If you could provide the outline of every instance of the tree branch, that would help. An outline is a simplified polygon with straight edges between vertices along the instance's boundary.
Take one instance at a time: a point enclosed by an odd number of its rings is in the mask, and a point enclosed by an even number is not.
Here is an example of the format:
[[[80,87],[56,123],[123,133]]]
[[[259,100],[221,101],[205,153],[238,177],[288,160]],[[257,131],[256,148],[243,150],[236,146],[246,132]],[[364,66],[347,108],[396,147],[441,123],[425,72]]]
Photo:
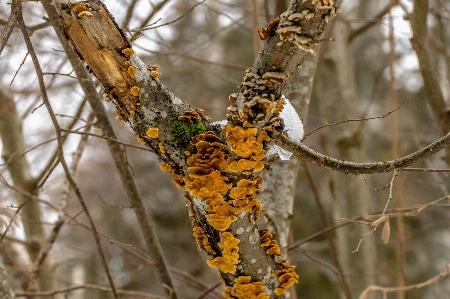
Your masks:
[[[126,38],[102,3],[95,1],[84,1],[77,4],[60,4],[61,25],[72,47],[102,84],[108,97],[116,106],[119,120],[129,123],[141,142],[152,148],[165,163],[161,168],[172,173],[176,185],[184,189],[188,200],[196,238],[200,248],[204,249],[211,258],[208,264],[219,269],[229,295],[250,286],[262,298],[274,298],[285,293],[290,286],[298,280],[293,267],[279,258],[280,248],[266,229],[261,230],[257,223],[262,208],[255,194],[259,194],[261,182],[258,172],[264,168],[266,143],[271,134],[277,134],[282,127],[278,119],[278,114],[282,107],[281,92],[283,86],[321,39],[326,24],[335,13],[333,1],[306,1],[292,1],[291,9],[282,16],[278,34],[270,38],[252,71],[247,74],[239,94],[231,97],[236,106],[231,108],[230,122],[226,127],[210,126],[201,109],[197,109],[182,101],[167,90],[158,79],[157,66],[146,66],[136,54]]]
[[[448,134],[422,149],[411,154],[398,159],[384,162],[361,163],[339,160],[319,153],[311,149],[305,145],[297,142],[284,135],[282,135],[277,139],[276,144],[289,151],[299,157],[308,161],[327,168],[328,169],[337,171],[348,174],[366,174],[386,172],[391,172],[395,170],[400,170],[423,160],[429,157],[450,145],[450,132]]]

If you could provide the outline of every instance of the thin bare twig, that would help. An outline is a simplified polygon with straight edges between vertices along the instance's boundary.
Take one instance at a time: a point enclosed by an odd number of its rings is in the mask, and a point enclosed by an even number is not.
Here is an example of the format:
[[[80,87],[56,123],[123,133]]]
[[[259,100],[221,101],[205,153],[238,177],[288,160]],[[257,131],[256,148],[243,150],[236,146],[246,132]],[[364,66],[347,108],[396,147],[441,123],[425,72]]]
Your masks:
[[[348,122],[356,122],[372,120],[376,119],[380,119],[384,118],[388,116],[399,109],[401,105],[396,108],[397,109],[392,110],[385,114],[381,116],[367,118],[355,119],[348,119],[340,121],[335,123],[329,124],[327,123],[323,124],[320,126],[305,134],[301,140],[302,143],[305,139],[307,137],[316,131],[325,127],[329,127],[334,126]]]
[[[204,298],[210,293],[222,284],[221,282],[218,283],[212,286],[208,289],[204,291],[201,295],[196,298],[197,299],[202,299]]]
[[[40,181],[49,168],[54,162],[57,159],[58,155],[58,149],[56,149],[53,154],[48,161],[43,169],[40,174],[36,177],[37,181]],[[87,100],[84,98],[78,108],[74,118],[70,124],[68,126],[68,130],[71,130],[75,125],[78,121],[84,109]],[[66,141],[69,134],[65,135],[63,135],[63,142],[65,142]]]
[[[394,173],[392,177],[391,181],[389,185],[389,197],[383,210],[382,215],[384,215],[390,202],[392,201],[393,197],[393,192],[394,180],[398,175],[396,170],[394,170]]]
[[[11,86],[14,81],[17,75],[21,68],[24,64],[27,57],[28,57],[29,53],[27,52],[18,68],[13,77],[10,83]]]
[[[153,9],[151,13],[149,13],[147,17],[135,31],[132,35],[130,39],[131,43],[132,42],[137,39],[141,34],[142,36],[142,28],[146,26],[150,20],[154,17],[156,13],[160,11],[167,3],[168,5],[169,0],[164,0],[162,1],[156,5],[153,6]]]
[[[389,187],[389,194],[388,199],[384,208],[380,216],[376,220],[369,223],[361,222],[356,221],[358,223],[366,225],[370,225],[373,226],[373,229],[367,233],[361,236],[357,246],[355,250],[351,251],[351,253],[357,253],[364,239],[365,238],[369,235],[375,232],[378,227],[381,223],[384,223],[384,225],[389,227],[389,216],[385,216],[387,208],[390,202],[392,201],[393,197],[394,184],[394,180],[398,175],[396,170],[395,169],[392,178],[390,182],[386,187],[382,188],[381,189],[386,189],[384,188]],[[388,234],[385,240],[384,240],[386,244],[389,238]],[[366,217],[364,219],[366,220],[370,217]],[[375,189],[371,188],[376,191],[380,189]],[[368,185],[367,180],[366,183]]]
[[[55,224],[46,243],[41,249],[38,255],[36,262],[34,263],[33,276],[37,276],[39,272],[40,267],[44,262],[57,238],[62,227],[66,223],[65,219],[64,210],[67,206],[67,199],[71,188],[69,180],[66,180],[61,198],[60,210],[58,219]],[[75,174],[82,153],[87,143],[88,135],[82,135],[79,144],[75,153],[74,153],[70,168],[71,173]],[[90,123],[94,120],[94,116],[92,112],[89,116],[88,121]],[[88,132],[91,128],[91,126],[87,126],[84,131]]]
[[[0,56],[11,34],[13,29],[16,22],[19,11],[19,4],[22,0],[13,0],[12,3],[11,8],[11,12],[7,22],[0,36]]]
[[[373,218],[380,218],[382,216],[382,211],[363,216],[360,216],[352,219],[344,218],[340,219],[345,221],[345,222],[328,227],[317,232],[301,240],[296,241],[292,245],[288,247],[288,250],[292,250],[304,244],[321,235],[325,233],[353,223],[357,223],[365,225],[371,225],[371,222],[368,221],[368,219]],[[435,204],[446,199],[450,199],[450,196],[445,196],[429,203],[425,205],[418,205],[413,208],[396,209],[392,211],[386,212],[384,215],[389,217],[404,216],[416,216],[420,213],[427,208],[434,206],[438,206]]]
[[[378,188],[375,188],[370,185],[366,179],[364,179],[364,181],[369,188],[373,191],[380,191],[388,188],[392,185],[391,184],[387,184],[386,186]]]
[[[58,154],[58,158],[64,170],[67,179],[70,183],[82,207],[85,214],[88,219],[92,229],[94,237],[100,257],[102,265],[104,268],[113,294],[115,298],[119,298],[117,291],[106,261],[101,243],[97,231],[95,224],[83,198],[71,174],[68,166],[64,158],[63,141],[61,134],[61,129],[49,101],[43,77],[43,73],[36,53],[35,51],[22,16],[21,3],[19,3],[18,15],[17,16],[17,21],[21,30],[29,53],[32,59],[45,105],[46,106],[55,129],[59,149]]]
[[[128,26],[134,11],[135,6],[138,0],[132,0],[128,5],[128,7],[124,18],[122,24],[121,28],[127,28]]]
[[[111,291],[111,288],[98,285],[84,284],[83,285],[75,286],[70,287],[53,291],[43,292],[28,292],[16,293],[16,297],[32,297],[49,296],[53,296],[59,294],[81,289],[90,289],[106,291]],[[153,299],[167,299],[167,297],[149,294],[141,292],[121,290],[119,288],[116,293],[121,294],[133,296],[133,298],[139,297]]]
[[[353,30],[349,36],[348,41],[349,39],[349,44],[356,37],[363,33],[369,29],[373,26],[379,23],[384,16],[391,11],[392,7],[398,3],[398,0],[396,0],[394,5],[391,3],[389,3],[374,16],[371,21],[368,22]]]
[[[100,135],[93,133],[76,131],[76,130],[61,129],[62,132],[66,132],[70,133],[83,135],[87,135],[100,138],[111,141],[115,142],[115,143],[123,145],[134,148],[150,152],[154,152],[152,149],[145,147],[134,145],[130,143],[123,142],[116,139],[101,135]]]
[[[204,3],[207,0],[202,0],[202,1],[194,5],[187,11],[183,14],[177,18],[171,21],[161,24],[160,25],[143,27],[142,30],[143,31],[154,29],[164,26],[172,24],[176,22],[188,14],[194,9],[198,6]]]
[[[448,275],[450,272],[450,263],[444,270],[437,275],[421,283],[410,285],[398,287],[384,287],[380,286],[372,285],[366,288],[361,294],[359,298],[359,299],[363,299],[368,298],[368,294],[373,291],[378,291],[382,292],[382,293],[385,299],[388,293],[397,292],[402,292],[412,290],[419,289],[432,284],[439,280],[439,279],[444,277]]]

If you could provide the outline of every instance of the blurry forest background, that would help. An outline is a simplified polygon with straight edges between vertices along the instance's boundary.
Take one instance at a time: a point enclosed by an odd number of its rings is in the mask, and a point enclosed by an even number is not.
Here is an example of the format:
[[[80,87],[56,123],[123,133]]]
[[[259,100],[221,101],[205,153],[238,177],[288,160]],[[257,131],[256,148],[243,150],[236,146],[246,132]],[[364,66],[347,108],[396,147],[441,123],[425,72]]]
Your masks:
[[[325,39],[310,58],[308,82],[313,83],[312,91],[306,83],[291,86],[285,96],[297,107],[308,132],[326,123],[346,122],[322,128],[305,137],[304,143],[320,152],[339,159],[358,162],[391,160],[413,152],[438,139],[449,131],[448,106],[450,99],[450,2],[441,0],[410,0],[343,0],[341,6],[342,12],[329,23]],[[444,298],[450,294],[450,279],[446,276],[450,260],[449,201],[447,169],[450,161],[443,151],[414,167],[436,171],[409,170],[375,175],[345,175],[291,158],[290,162],[298,170],[289,244],[285,249],[300,278],[292,298],[358,298],[368,286],[398,287],[386,293],[388,298]],[[2,238],[0,257],[3,273],[18,298],[52,297],[57,298],[112,298],[88,223],[76,198],[70,191],[61,166],[57,163],[55,133],[42,99],[33,66],[19,29],[15,28],[0,57],[0,134],[3,159],[0,166],[0,210]],[[251,66],[262,43],[257,36],[257,30],[287,9],[288,0],[208,0],[204,1],[168,0],[104,0],[119,25],[133,38],[133,48],[147,64],[159,64],[162,84],[185,101],[203,109],[214,121],[224,119],[229,95],[237,90],[247,68]],[[110,153],[60,43],[48,21],[40,1],[23,2],[23,14],[41,63],[50,100],[62,128],[72,131],[65,141],[66,158],[99,231],[112,277],[123,298],[164,298],[164,288],[155,273],[154,262],[149,256]],[[113,104],[105,103],[118,138],[122,143],[135,179],[153,221],[180,295],[184,298],[221,298],[218,272],[205,264],[206,256],[196,248],[182,191],[173,185],[170,175],[160,172],[158,158],[139,144],[130,128],[116,120]],[[380,215],[388,202],[390,237],[382,222],[378,231],[364,238],[357,253],[353,253],[362,237],[374,228],[368,224],[380,217],[363,218],[369,214]],[[6,23],[10,13],[9,1],[0,1],[0,30]],[[383,291],[371,290],[365,298],[382,298]],[[411,290],[401,287],[429,281]],[[149,30],[135,30],[146,26],[155,27],[169,24]],[[75,132],[89,132],[96,135],[82,135]],[[371,118],[365,121],[344,121]]]

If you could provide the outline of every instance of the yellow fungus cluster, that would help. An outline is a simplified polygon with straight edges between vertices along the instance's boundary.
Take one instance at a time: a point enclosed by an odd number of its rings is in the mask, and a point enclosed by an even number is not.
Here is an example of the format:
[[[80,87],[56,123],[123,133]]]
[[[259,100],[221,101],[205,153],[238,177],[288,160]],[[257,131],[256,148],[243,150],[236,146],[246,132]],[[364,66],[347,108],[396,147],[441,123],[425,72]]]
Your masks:
[[[190,196],[195,196],[200,198],[208,204],[208,212],[211,212],[206,216],[207,222],[216,229],[221,231],[226,230],[229,226],[236,218],[232,209],[226,209],[223,195],[233,186],[228,183],[228,178],[221,172],[226,172],[228,165],[226,153],[227,146],[221,143],[216,134],[212,132],[206,132],[197,136],[190,142],[196,147],[197,153],[191,155],[187,161],[188,166],[189,176],[183,179],[185,184],[184,189],[190,191]]]
[[[257,136],[257,128],[245,128],[238,126],[232,126],[228,125],[223,127],[223,129],[226,134],[227,143],[231,144],[231,151],[242,158],[236,161],[231,161],[229,165],[229,170],[232,172],[242,172],[245,174],[250,174],[262,170],[264,167],[263,159],[265,158],[265,152],[263,146],[263,141],[268,141],[271,139],[264,130]]]
[[[135,78],[136,75],[136,71],[134,67],[133,66],[129,66],[127,70],[127,72],[131,78]]]
[[[189,156],[187,162],[188,166],[189,176],[183,179],[185,184],[184,189],[190,192],[190,196],[195,196],[200,198],[208,205],[206,209],[208,213],[205,217],[209,224],[216,229],[220,231],[225,231],[237,217],[241,211],[254,212],[256,220],[262,208],[254,195],[261,190],[260,185],[262,181],[260,178],[254,180],[244,179],[240,180],[234,188],[224,173],[237,170],[231,167],[241,161],[246,161],[263,164],[259,161],[254,161],[243,159],[237,161],[230,157],[227,153],[228,146],[222,143],[214,132],[209,131],[196,136],[191,142],[196,147],[196,153]],[[246,150],[251,151],[246,157],[251,158],[255,155],[259,155],[262,150],[262,145],[259,145],[257,138],[253,136],[252,140],[248,142]],[[225,201],[224,196],[230,189],[229,200]],[[184,120],[189,121],[192,115],[189,112]],[[264,158],[264,153],[257,158],[261,160]],[[246,151],[239,146],[237,150]],[[238,142],[241,138],[235,138]],[[257,149],[251,149],[252,146]],[[247,168],[248,171],[253,168]]]
[[[253,212],[254,214],[254,220],[259,220],[259,216],[262,209],[258,199],[253,195],[261,191],[262,178],[259,177],[254,180],[242,179],[238,181],[237,186],[230,190],[230,198],[233,198],[229,202],[240,211]]]
[[[198,245],[199,249],[203,250],[209,255],[213,255],[217,254],[215,252],[210,245],[207,237],[204,231],[199,225],[195,225],[193,228],[193,234],[196,241]]]
[[[240,276],[234,279],[234,286],[226,286],[223,292],[223,296],[227,299],[268,299],[270,298],[267,293],[264,292],[264,286],[262,282],[251,282],[251,276]]]
[[[151,77],[155,79],[156,79],[162,74],[156,70],[160,67],[157,65],[151,65],[153,66],[149,66],[148,68],[150,72]]]
[[[273,235],[270,233],[268,228],[261,230],[261,247],[265,248],[266,253],[270,255],[274,255],[278,256],[282,255],[280,248],[277,243],[276,240],[273,239]]]
[[[214,267],[218,268],[221,272],[235,274],[237,268],[237,264],[240,262],[239,257],[239,247],[238,245],[240,241],[237,237],[236,239],[231,232],[224,232],[220,234],[222,239],[218,246],[222,249],[222,256],[217,257],[211,260],[208,260],[207,263],[210,267]]]
[[[146,135],[152,138],[158,138],[159,132],[159,128],[154,127],[150,127],[146,132]]]
[[[72,10],[73,10],[74,13],[77,13],[78,18],[82,18],[83,16],[92,17],[93,17],[93,14],[87,10],[86,6],[85,6],[81,4],[78,4],[74,6]]]
[[[161,143],[158,144],[160,151],[160,152],[164,154],[165,152],[165,148],[163,144]]]
[[[133,86],[130,90],[130,91],[133,96],[138,96],[139,94],[139,93],[140,90],[138,86]]]
[[[127,56],[132,56],[134,54],[134,50],[131,48],[126,48],[122,50],[122,53]]]
[[[81,12],[86,11],[86,7],[85,6],[81,4],[78,4],[74,6],[72,10],[76,13],[80,13]]]
[[[289,287],[298,282],[298,280],[299,276],[295,273],[295,266],[290,266],[288,262],[284,259],[278,263],[281,268],[281,269],[276,272],[272,275],[278,278],[280,285],[274,291],[276,295],[281,295],[285,293]]]
[[[92,17],[94,16],[91,12],[87,11],[82,11],[84,12],[80,12],[78,15],[79,18],[84,17],[82,16]]]

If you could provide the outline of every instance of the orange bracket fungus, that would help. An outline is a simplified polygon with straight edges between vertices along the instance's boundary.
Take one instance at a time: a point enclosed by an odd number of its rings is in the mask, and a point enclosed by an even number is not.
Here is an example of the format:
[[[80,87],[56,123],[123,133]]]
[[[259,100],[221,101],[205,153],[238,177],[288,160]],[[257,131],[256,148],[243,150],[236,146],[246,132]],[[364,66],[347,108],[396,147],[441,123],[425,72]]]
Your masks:
[[[215,255],[216,253],[212,248],[204,231],[200,226],[196,225],[193,228],[193,234],[196,241],[198,245],[199,249],[203,250],[209,255]]]
[[[281,268],[281,269],[274,273],[273,276],[277,277],[279,281],[280,285],[274,291],[276,295],[281,295],[285,293],[289,287],[298,282],[298,280],[299,276],[295,273],[295,266],[289,266],[289,265],[286,260],[282,260],[278,263]]]
[[[129,66],[127,70],[127,72],[131,78],[135,78],[136,75],[136,71],[134,67],[133,66]]]
[[[130,90],[131,94],[134,96],[138,96],[139,94],[139,87],[135,86],[133,86]]]
[[[261,247],[263,247],[266,251],[266,253],[270,255],[274,255],[278,256],[282,255],[280,248],[277,243],[276,240],[273,239],[273,235],[269,233],[269,229],[267,228],[262,230],[261,235]]]
[[[268,22],[267,27],[265,28],[259,28],[258,32],[261,40],[266,40],[270,37],[274,35],[277,27],[280,21],[280,19],[281,18],[277,17],[276,18]]]
[[[264,284],[261,282],[255,281],[257,282],[251,282],[251,276],[238,276],[234,281],[234,285],[225,287],[223,294],[225,298],[230,299],[268,299],[270,298],[267,293],[264,292]]]
[[[128,56],[132,56],[134,54],[134,50],[131,48],[126,48],[121,51],[124,55]]]
[[[72,10],[76,13],[80,13],[81,12],[86,11],[86,7],[85,6],[81,4],[78,4],[74,6]]]
[[[221,271],[225,273],[229,273],[234,274],[236,271],[237,266],[236,265],[240,262],[239,257],[239,247],[238,245],[240,241],[239,239],[234,237],[232,233],[228,232],[221,233],[222,241],[218,244],[222,251],[222,255],[211,260],[207,260],[207,264],[212,267],[216,267]]]

